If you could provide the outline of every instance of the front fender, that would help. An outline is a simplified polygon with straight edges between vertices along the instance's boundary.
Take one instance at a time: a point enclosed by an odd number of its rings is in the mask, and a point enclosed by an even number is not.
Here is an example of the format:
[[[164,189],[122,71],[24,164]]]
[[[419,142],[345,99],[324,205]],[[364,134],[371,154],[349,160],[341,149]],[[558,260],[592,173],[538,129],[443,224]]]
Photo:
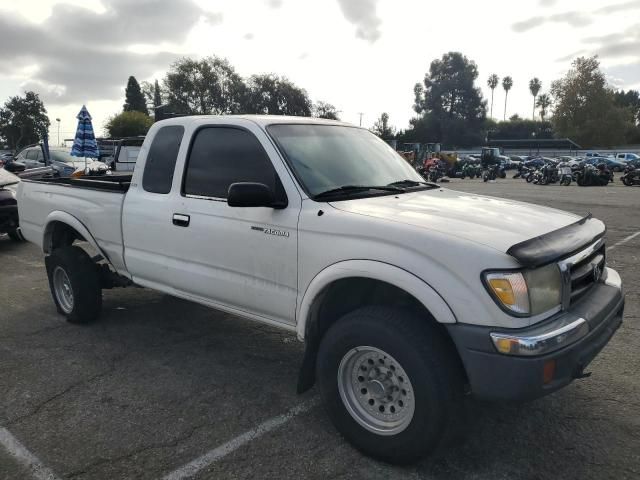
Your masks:
[[[434,317],[439,323],[456,323],[456,317],[449,306],[434,288],[410,272],[399,267],[383,262],[367,260],[347,260],[330,265],[316,275],[306,289],[298,308],[297,317],[297,335],[300,340],[304,340],[311,308],[315,299],[326,287],[337,280],[356,277],[373,279],[391,284],[405,291],[415,297]]]
[[[44,254],[51,254],[51,234],[52,236],[54,222],[60,222],[69,226],[76,230],[96,251],[100,252],[105,259],[111,264],[111,261],[106,253],[98,244],[93,236],[82,222],[68,213],[61,211],[52,211],[46,218],[42,246]]]

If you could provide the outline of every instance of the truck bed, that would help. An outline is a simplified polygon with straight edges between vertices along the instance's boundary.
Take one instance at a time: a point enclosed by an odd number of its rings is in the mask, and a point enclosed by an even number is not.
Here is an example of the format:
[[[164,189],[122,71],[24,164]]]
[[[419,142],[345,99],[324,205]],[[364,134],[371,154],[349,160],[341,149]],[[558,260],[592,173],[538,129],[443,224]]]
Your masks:
[[[124,193],[128,191],[131,181],[131,174],[120,174],[118,175],[88,176],[84,177],[45,177],[25,179],[25,180],[35,182],[69,186],[119,192]]]
[[[45,235],[45,226],[52,220],[63,220],[71,217],[88,230],[104,255],[108,258],[118,271],[126,271],[123,258],[123,244],[121,222],[122,205],[131,180],[131,175],[110,175],[106,176],[71,178],[49,178],[25,179],[20,183],[18,191],[18,205],[21,230],[28,240],[42,246]]]

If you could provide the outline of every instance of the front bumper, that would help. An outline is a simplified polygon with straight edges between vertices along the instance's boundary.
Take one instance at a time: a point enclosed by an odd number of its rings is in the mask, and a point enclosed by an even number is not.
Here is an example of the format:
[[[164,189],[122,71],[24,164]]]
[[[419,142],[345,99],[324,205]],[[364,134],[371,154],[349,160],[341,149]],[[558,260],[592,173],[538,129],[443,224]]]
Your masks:
[[[608,342],[622,322],[624,306],[623,288],[618,273],[608,267],[602,282],[594,286],[589,293],[568,310],[534,326],[521,329],[500,329],[464,324],[450,324],[447,328],[458,350],[466,371],[472,394],[481,399],[527,401],[549,394],[569,384],[573,379],[585,376],[584,370]],[[496,337],[523,344],[517,355],[497,353]],[[549,367],[553,363],[551,375]]]

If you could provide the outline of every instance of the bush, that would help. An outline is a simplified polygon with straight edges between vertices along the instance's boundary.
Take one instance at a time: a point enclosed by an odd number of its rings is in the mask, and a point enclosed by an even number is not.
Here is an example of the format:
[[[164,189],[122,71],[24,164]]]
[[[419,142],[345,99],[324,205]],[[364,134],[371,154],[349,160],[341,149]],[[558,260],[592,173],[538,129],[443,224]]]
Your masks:
[[[145,135],[153,123],[153,121],[150,116],[138,111],[126,111],[111,117],[105,126],[105,128],[111,137],[119,137],[138,136]]]

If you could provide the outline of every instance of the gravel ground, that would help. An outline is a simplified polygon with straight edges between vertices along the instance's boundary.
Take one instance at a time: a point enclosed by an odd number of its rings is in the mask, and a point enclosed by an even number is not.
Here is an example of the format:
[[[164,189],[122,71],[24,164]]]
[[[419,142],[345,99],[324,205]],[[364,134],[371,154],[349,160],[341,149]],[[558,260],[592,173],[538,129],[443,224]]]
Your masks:
[[[72,326],[57,315],[49,293],[42,256],[34,245],[14,243],[0,235],[0,424],[60,478],[97,479],[134,478],[153,479],[164,475],[299,404],[317,400],[315,389],[300,397],[295,394],[295,382],[303,348],[292,335],[144,289],[105,291],[102,321],[88,326]],[[362,457],[337,434],[320,407],[314,406],[277,428],[222,457],[195,475],[200,479],[241,478],[492,479],[564,479],[640,478],[640,301],[640,235],[608,251],[609,264],[620,271],[628,294],[624,324],[610,343],[589,367],[593,377],[578,381],[556,394],[524,405],[469,403],[469,431],[466,440],[408,469],[393,467]],[[617,184],[604,188],[537,186],[509,179],[486,185],[479,180],[451,181],[450,188],[549,205],[581,214],[590,212],[607,222],[609,247],[640,230],[640,188],[627,188]],[[0,479],[29,478],[29,472],[0,446]]]

